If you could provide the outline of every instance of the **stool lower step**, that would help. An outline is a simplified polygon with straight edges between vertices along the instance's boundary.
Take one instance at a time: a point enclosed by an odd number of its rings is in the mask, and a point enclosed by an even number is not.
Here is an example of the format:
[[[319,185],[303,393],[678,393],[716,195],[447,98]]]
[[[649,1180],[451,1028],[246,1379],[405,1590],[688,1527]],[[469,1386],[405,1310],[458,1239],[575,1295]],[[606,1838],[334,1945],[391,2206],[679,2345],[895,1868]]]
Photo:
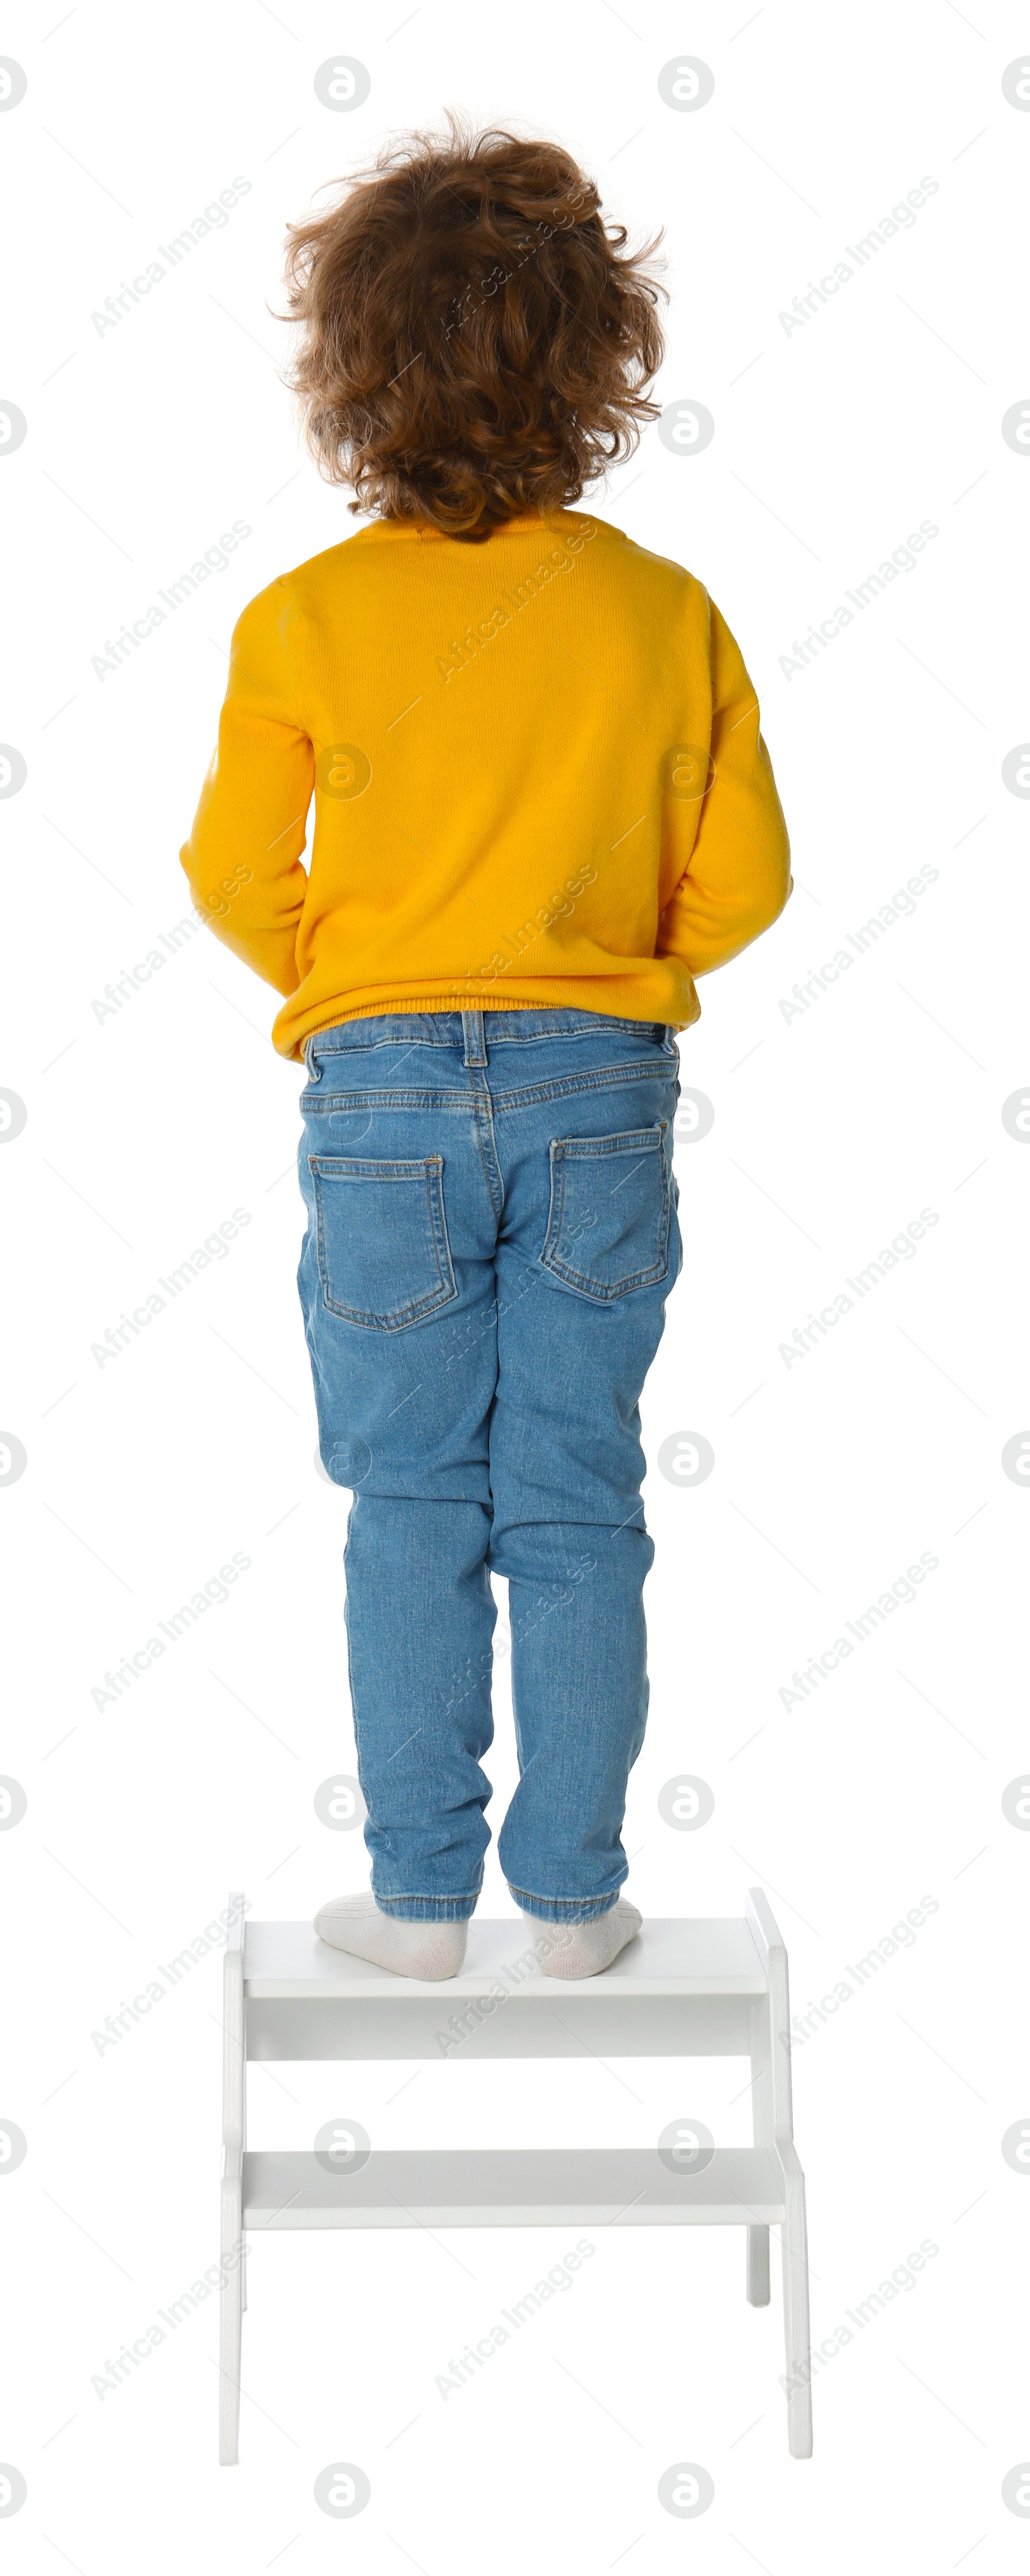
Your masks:
[[[785,2182],[775,2151],[753,2148],[717,2149],[703,2172],[682,2174],[667,2169],[654,2148],[602,2149],[445,2149],[374,2152],[355,2173],[326,2171],[311,2152],[247,2152],[242,2159],[242,2227],[250,2230],[340,2227],[380,2228],[573,2225],[782,2224],[785,2216]]]

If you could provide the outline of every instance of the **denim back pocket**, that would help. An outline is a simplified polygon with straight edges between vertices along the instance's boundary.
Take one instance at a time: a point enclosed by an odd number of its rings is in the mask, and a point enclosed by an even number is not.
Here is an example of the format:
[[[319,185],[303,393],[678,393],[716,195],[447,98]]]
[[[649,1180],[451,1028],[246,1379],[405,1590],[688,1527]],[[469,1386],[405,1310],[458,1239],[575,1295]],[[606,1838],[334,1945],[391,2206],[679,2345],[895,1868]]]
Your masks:
[[[670,1210],[669,1176],[664,1147],[665,1123],[653,1127],[604,1137],[554,1139],[550,1146],[551,1180],[549,1223],[541,1259],[544,1266],[569,1287],[599,1302],[609,1302],[633,1289],[657,1283],[667,1277]]]
[[[443,1161],[439,1155],[405,1161],[309,1154],[315,1202],[318,1262],[324,1305],[333,1313],[358,1325],[390,1332],[418,1322],[456,1297],[457,1290],[446,1227],[442,1183]]]

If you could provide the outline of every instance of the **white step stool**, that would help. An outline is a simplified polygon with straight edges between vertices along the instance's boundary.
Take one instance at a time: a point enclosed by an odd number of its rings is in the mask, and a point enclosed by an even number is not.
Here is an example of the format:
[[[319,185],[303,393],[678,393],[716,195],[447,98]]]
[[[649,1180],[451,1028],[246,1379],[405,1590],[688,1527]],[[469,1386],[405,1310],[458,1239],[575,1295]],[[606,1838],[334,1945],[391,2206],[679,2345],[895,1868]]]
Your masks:
[[[789,2452],[805,2459],[812,2451],[805,2188],[792,2130],[787,1956],[765,1895],[751,1889],[744,1919],[651,1920],[605,1973],[575,1982],[515,1970],[534,1938],[519,1920],[471,1921],[466,1965],[458,1977],[437,1983],[401,1978],[324,1945],[305,1922],[244,1923],[244,1897],[233,1895],[224,1968],[224,2017],[220,2461],[237,2463],[246,2231],[271,2228],[373,2227],[746,2225],[748,2298],[754,2306],[769,2303],[769,2227],[781,2228]],[[438,2059],[452,2017],[465,2025],[461,2058],[742,2055],[752,2062],[753,2146],[715,2150],[704,2170],[670,2171],[655,2148],[375,2150],[354,2172],[325,2170],[314,2152],[245,2152],[246,2061]]]

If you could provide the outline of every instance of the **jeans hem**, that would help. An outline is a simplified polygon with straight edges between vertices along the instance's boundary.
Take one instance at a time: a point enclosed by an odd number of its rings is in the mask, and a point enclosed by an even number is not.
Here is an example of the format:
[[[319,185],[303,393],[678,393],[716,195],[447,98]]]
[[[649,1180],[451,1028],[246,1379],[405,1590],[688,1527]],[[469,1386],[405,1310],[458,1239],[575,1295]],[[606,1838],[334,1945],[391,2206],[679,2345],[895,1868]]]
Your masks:
[[[377,1910],[401,1920],[414,1921],[466,1921],[470,1919],[478,1900],[479,1890],[469,1894],[441,1897],[422,1895],[387,1897],[372,1889]]]
[[[507,1881],[510,1891],[522,1913],[535,1919],[568,1925],[592,1920],[612,1910],[618,1901],[620,1889],[616,1889],[612,1894],[595,1898],[544,1898],[520,1889]]]

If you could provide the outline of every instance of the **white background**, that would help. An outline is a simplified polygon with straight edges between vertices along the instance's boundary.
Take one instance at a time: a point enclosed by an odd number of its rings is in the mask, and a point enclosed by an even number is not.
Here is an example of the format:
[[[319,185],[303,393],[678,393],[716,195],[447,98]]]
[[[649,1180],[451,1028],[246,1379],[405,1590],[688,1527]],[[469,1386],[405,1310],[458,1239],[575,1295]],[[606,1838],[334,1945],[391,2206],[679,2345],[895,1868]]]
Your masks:
[[[1030,2104],[1012,2033],[1023,2017],[1026,1844],[1000,1804],[1028,1749],[1019,1606],[1030,1500],[1000,1453],[1030,1422],[1025,1333],[1027,1151],[1002,1125],[1001,1104],[1028,1081],[1026,811],[1000,767],[1025,736],[1026,458],[1003,441],[1001,416],[1030,392],[1023,251],[1030,121],[1002,95],[1026,16],[990,6],[591,8],[428,6],[375,18],[301,6],[73,7],[6,18],[28,95],[0,120],[9,265],[3,394],[27,416],[25,442],[0,460],[8,582],[0,733],[28,762],[26,786],[3,805],[6,996],[0,1079],[28,1111],[0,1158],[8,1244],[1,1417],[28,1460],[1,1498],[8,1580],[5,1767],[29,1802],[2,1842],[9,2036],[0,2106],[29,2144],[0,2187],[14,2313],[0,2445],[29,2488],[4,2534],[11,2565],[111,2576],[197,2557],[253,2568],[737,2568],[1014,2566],[1025,2542],[1000,2488],[1028,2436],[1014,2353],[1024,2189],[999,2142]],[[780,2308],[747,2309],[739,2232],[603,2233],[575,2282],[454,2395],[434,2382],[567,2248],[555,2233],[271,2237],[251,2261],[240,2469],[216,2468],[216,2301],[198,2309],[106,2394],[92,2385],[217,2254],[220,1959],[216,1944],[151,2015],[101,2051],[92,2035],[244,1887],[255,1916],[299,1917],[367,1875],[362,1840],[319,1825],[314,1790],[353,1755],[343,1660],[341,1552],[348,1498],[315,1475],[315,1417],[296,1293],[298,1076],[269,1046],[275,996],[200,933],[112,1017],[91,1005],[189,909],[178,861],[213,742],[233,620],[264,583],[355,527],[301,453],[282,370],[281,242],[319,187],[449,105],[565,143],[637,242],[663,223],[671,303],[661,401],[701,400],[717,426],[703,456],[670,454],[656,433],[588,506],[702,578],[743,644],[791,832],[797,892],[770,935],[702,988],[703,1020],[682,1042],[682,1078],[715,1104],[711,1134],[677,1149],[687,1261],[645,1398],[652,1718],[629,1798],[630,1891],[650,1914],[735,1913],[759,1881],[786,1936],[800,2015],[928,1895],[937,1909],[795,2053],[795,2118],[811,2221],[815,2457],[787,2457]],[[254,2070],[251,2143],[307,2146],[322,2119],[350,2113],[384,2146],[434,2140],[648,2142],[675,2115],[706,2117],[724,2144],[748,2137],[743,2068],[605,2066]],[[91,1346],[239,1205],[252,1219],[228,1252],[103,1368]],[[799,1017],[779,1003],[923,863],[940,871],[919,905]],[[93,1690],[236,1551],[252,1560],[227,1601],[105,1706]],[[230,562],[106,678],[91,661],[238,518],[252,531]],[[779,1346],[927,1205],[938,1224],[807,1356],[788,1367]],[[940,1560],[918,1595],[793,1707],[780,1690],[925,1551]],[[240,173],[251,192],[139,305],[102,334],[90,317]],[[778,315],[928,174],[939,190],[802,329],[786,334]],[[801,672],[780,657],[926,519],[934,542]],[[313,2501],[318,2470],[340,2456],[365,2466],[372,2502],[341,2534]],[[715,2503],[685,2534],[657,2501],[660,2474],[681,2456],[708,2466]],[[324,110],[312,82],[335,46],[367,63],[371,95],[351,116]],[[656,82],[678,46],[711,64],[715,96],[697,115],[668,109]],[[688,1428],[712,1441],[715,1472],[694,1491],[657,1473],[658,1444]],[[713,1787],[712,1822],[680,1835],[656,1807],[678,1764]],[[925,2239],[937,2249],[917,2278],[840,2347],[837,2327]],[[497,1689],[494,1828],[514,1779],[504,1664]],[[491,1854],[483,1912],[512,1911]]]

